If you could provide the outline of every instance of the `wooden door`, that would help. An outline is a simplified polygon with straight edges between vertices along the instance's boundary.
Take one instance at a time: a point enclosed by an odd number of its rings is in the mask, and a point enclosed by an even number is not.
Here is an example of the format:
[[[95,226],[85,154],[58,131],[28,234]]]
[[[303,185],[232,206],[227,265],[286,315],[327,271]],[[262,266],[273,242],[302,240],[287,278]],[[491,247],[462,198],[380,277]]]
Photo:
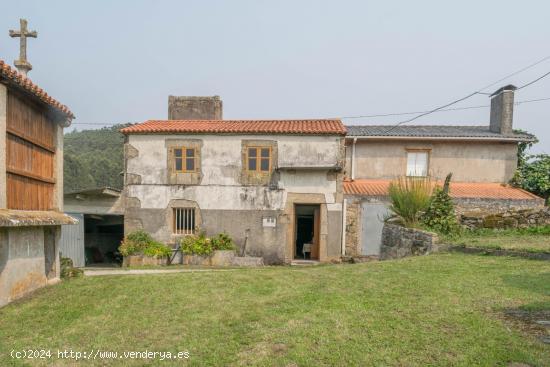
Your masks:
[[[320,250],[320,209],[321,208],[317,207],[314,210],[314,232],[313,245],[311,254],[311,258],[314,259],[319,260]]]

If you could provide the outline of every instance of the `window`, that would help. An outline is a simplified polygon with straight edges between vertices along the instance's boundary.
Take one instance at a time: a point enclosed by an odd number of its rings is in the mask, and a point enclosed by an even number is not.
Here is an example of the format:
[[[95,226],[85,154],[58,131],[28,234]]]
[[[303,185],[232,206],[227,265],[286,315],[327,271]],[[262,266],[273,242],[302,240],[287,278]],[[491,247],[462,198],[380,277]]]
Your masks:
[[[179,235],[189,235],[195,233],[195,208],[174,208],[173,211],[174,222],[173,225],[173,233]]]
[[[265,173],[269,172],[271,169],[271,147],[249,147],[247,150],[247,170],[250,171]]]
[[[407,176],[427,176],[428,172],[428,151],[408,151],[407,154]]]
[[[195,148],[187,148],[184,147],[180,148],[173,148],[174,162],[174,171],[179,173],[192,172],[196,172],[196,159],[197,157]]]

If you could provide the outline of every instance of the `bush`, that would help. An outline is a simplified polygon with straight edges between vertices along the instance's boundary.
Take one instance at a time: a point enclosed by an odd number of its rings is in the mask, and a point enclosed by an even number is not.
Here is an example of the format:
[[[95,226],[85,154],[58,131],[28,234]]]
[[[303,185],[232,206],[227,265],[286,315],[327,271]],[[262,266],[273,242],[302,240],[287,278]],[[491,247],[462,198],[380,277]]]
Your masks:
[[[452,174],[449,174],[446,179],[443,188],[440,187],[436,187],[433,193],[428,207],[422,217],[422,221],[427,228],[441,234],[449,235],[456,234],[460,228],[457,220],[453,202],[449,194],[449,187]]]
[[[228,234],[224,233],[219,233],[215,238],[214,236],[211,240],[212,242],[212,246],[214,250],[233,250],[235,249],[235,245],[232,239]]]
[[[60,260],[60,274],[61,278],[65,278],[63,279],[70,278],[81,277],[83,274],[83,270],[78,268],[74,268],[72,259],[65,257],[61,257]]]
[[[153,241],[149,243],[149,244],[143,251],[143,255],[147,256],[160,258],[165,257],[169,257],[172,253],[172,249],[168,246],[159,242],[155,241]]]
[[[181,251],[185,254],[193,255],[210,256],[215,250],[231,250],[235,249],[235,245],[231,237],[225,233],[221,233],[212,238],[208,238],[203,231],[198,235],[184,237],[180,242]]]
[[[153,257],[168,257],[171,253],[171,247],[154,240],[148,233],[142,230],[136,230],[136,231],[129,233],[123,240],[119,248],[120,253],[124,256],[136,255],[140,254]]]
[[[426,177],[401,177],[390,183],[389,190],[389,194],[391,202],[389,209],[402,221],[405,226],[410,227],[417,227],[422,213],[428,208],[432,191],[432,183],[430,179]]]

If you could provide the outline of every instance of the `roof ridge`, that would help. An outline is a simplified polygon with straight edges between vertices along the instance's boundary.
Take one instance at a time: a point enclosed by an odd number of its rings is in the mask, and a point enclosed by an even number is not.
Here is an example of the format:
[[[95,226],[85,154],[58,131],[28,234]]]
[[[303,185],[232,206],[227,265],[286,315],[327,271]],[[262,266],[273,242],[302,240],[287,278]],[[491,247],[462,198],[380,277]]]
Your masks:
[[[0,77],[3,77],[9,80],[21,88],[38,98],[44,103],[54,108],[72,119],[75,117],[68,107],[56,100],[45,92],[45,91],[37,85],[28,77],[20,73],[14,69],[7,63],[4,60],[0,59]]]

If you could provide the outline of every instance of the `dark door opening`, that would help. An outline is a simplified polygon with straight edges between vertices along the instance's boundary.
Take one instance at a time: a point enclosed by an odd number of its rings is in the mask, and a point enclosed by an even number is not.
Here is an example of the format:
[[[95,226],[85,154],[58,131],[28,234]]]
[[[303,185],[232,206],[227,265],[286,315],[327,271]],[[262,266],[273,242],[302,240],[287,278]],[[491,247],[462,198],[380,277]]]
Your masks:
[[[120,264],[122,261],[122,257],[118,250],[124,235],[123,216],[117,215],[106,215],[84,214],[84,233],[85,255],[86,265],[101,264]]]
[[[294,259],[315,260],[319,260],[319,236],[318,232],[319,222],[319,205],[295,205],[295,216],[296,220],[295,225],[295,246]]]

